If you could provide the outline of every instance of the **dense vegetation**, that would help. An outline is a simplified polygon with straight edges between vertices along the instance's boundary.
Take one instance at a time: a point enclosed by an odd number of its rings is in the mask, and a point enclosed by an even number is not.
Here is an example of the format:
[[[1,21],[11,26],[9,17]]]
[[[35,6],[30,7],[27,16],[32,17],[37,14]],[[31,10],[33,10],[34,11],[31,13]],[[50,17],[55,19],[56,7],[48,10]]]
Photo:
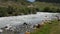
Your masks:
[[[60,3],[60,0],[37,0],[35,1],[45,2],[56,3]]]
[[[57,5],[56,5],[52,3],[40,2],[30,2],[26,0],[0,0],[0,17],[9,16],[15,16],[20,15],[33,14],[37,14],[35,13],[39,11],[40,13],[40,11],[45,12],[58,12],[59,13],[60,12],[60,8],[59,4]]]

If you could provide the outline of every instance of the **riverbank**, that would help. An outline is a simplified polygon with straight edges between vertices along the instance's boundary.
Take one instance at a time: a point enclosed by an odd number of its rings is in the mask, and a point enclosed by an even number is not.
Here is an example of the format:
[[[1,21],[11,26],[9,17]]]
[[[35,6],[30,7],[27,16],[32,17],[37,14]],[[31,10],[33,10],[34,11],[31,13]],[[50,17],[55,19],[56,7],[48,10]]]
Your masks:
[[[52,21],[51,21],[47,23],[42,27],[38,29],[37,29],[33,32],[30,34],[60,34],[60,21],[54,20]]]

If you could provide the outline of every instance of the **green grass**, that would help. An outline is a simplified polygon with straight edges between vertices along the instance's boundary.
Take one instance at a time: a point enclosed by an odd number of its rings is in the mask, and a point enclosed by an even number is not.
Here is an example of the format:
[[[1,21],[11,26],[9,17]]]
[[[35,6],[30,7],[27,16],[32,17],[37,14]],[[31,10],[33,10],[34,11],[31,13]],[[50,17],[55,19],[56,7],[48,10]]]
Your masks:
[[[39,29],[38,29],[30,34],[60,34],[60,24],[56,19],[55,21],[51,21],[52,24],[50,24],[48,23]]]

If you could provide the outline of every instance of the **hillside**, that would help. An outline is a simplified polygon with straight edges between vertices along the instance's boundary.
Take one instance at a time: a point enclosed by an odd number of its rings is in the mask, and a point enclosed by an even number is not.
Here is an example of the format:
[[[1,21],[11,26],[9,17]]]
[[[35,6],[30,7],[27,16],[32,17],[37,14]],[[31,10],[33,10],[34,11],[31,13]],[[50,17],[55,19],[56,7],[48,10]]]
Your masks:
[[[58,3],[59,4],[53,3],[41,2],[30,2],[26,0],[0,0],[0,17],[11,16],[23,15],[32,14],[36,14],[36,12],[55,12],[56,14],[56,12],[60,13],[60,4]]]
[[[59,3],[55,4],[57,3],[53,3],[41,2],[34,2],[33,5],[41,10],[42,10],[46,7],[50,7],[48,8],[53,9],[54,7],[55,10],[59,8],[60,10],[60,4]]]

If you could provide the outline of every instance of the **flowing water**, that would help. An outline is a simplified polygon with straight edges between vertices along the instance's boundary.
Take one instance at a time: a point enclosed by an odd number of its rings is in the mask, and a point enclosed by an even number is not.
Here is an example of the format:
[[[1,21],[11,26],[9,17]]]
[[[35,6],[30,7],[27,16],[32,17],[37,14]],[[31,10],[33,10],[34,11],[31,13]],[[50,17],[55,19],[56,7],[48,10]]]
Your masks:
[[[32,25],[40,23],[42,23],[43,20],[48,20],[57,19],[56,14],[59,18],[60,20],[60,13],[53,13],[41,12],[37,12],[37,14],[24,15],[20,16],[16,16],[4,17],[0,17],[0,28],[2,28],[9,24],[12,26],[16,26],[23,24],[25,22]],[[17,28],[18,28],[19,27],[17,27]],[[22,32],[21,31],[21,33],[22,33]]]

